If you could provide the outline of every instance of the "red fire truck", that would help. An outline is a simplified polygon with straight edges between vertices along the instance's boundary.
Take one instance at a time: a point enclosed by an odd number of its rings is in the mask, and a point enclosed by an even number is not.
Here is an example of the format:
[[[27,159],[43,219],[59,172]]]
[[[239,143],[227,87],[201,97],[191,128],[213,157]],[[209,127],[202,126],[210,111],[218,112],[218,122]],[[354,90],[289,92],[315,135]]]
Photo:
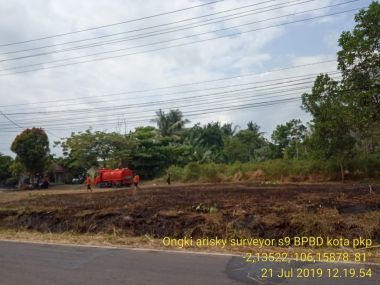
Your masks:
[[[127,168],[123,168],[121,169],[101,169],[97,170],[97,175],[94,181],[95,186],[97,186],[101,188],[106,187],[112,187],[131,186],[133,182],[133,171]]]

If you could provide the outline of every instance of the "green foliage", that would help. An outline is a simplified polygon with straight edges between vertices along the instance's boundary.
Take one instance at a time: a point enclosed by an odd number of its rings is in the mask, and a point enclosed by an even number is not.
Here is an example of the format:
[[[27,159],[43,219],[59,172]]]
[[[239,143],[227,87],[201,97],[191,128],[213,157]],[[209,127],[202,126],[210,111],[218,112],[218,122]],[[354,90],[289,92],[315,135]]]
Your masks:
[[[13,161],[9,168],[10,171],[13,176],[16,177],[20,176],[24,171],[25,173],[25,168],[17,158]]]
[[[66,158],[65,162],[65,166],[76,171],[80,173],[84,173],[86,169],[87,169],[94,165],[98,165],[98,154],[95,153],[93,141],[94,135],[89,129],[84,132],[72,133],[70,137],[61,141],[55,144],[62,146],[63,154]]]
[[[342,82],[333,81],[328,75],[321,75],[316,78],[311,94],[304,94],[302,98],[303,108],[313,116],[310,135],[307,140],[314,157],[330,159],[334,158],[340,166],[342,179],[344,179],[344,164],[362,151],[366,154],[374,154],[379,143],[380,121],[380,5],[374,1],[366,10],[361,10],[355,17],[356,25],[352,32],[347,31],[342,33],[339,42],[341,49],[338,53],[338,67],[342,73]]]
[[[208,163],[202,164],[190,163],[184,167],[172,166],[167,170],[171,173],[172,181],[183,182],[214,182],[256,181],[260,182],[269,181],[273,182],[280,181],[307,181],[334,180],[338,179],[340,170],[338,164],[331,161],[303,160],[290,160],[278,159],[276,160],[269,160],[262,162],[252,162],[244,163],[236,162],[232,164],[224,164]],[[351,173],[355,173],[354,168]]]
[[[294,157],[298,159],[300,156],[300,150],[307,134],[307,128],[302,124],[300,120],[293,119],[288,122],[284,125],[278,125],[274,131],[271,137],[274,142],[277,146],[280,153],[282,157],[288,158],[292,158]]]
[[[13,162],[13,158],[9,156],[3,155],[1,152],[0,154],[0,184],[3,183],[12,176],[12,173],[10,167],[11,166]]]
[[[250,149],[248,145],[242,142],[240,138],[236,137],[229,137],[225,139],[223,153],[226,161],[231,162],[239,161],[244,162],[246,162],[250,160]]]
[[[156,112],[156,118],[152,120],[153,123],[154,121],[157,125],[159,132],[162,136],[167,136],[178,135],[182,130],[186,124],[190,122],[189,120],[185,119],[183,119],[183,115],[181,111],[177,109],[175,110],[170,110],[168,114],[167,114],[163,111],[161,109]]]
[[[362,155],[357,155],[352,159],[348,162],[348,166],[347,168],[351,170],[349,174],[352,179],[380,178],[380,154],[360,154]]]
[[[188,146],[188,161],[192,161],[202,163],[222,160],[222,151],[224,144],[223,137],[225,132],[229,132],[228,127],[224,130],[222,128],[219,122],[215,123],[213,122],[201,127],[199,123],[195,125],[191,128],[185,131],[183,135],[184,139],[183,143]]]
[[[160,137],[159,138],[157,131],[152,127],[146,127],[142,128],[137,128],[135,133],[131,134],[136,143],[136,148],[132,151],[131,160],[131,165],[132,169],[142,177],[149,178],[153,177],[162,170],[162,175],[165,168],[165,161],[168,155],[168,150],[164,151],[164,147],[168,145],[168,141]]]
[[[338,53],[338,66],[342,73],[342,101],[347,107],[346,120],[350,125],[351,129],[359,139],[358,144],[365,153],[374,153],[379,145],[380,123],[380,5],[377,1],[373,1],[367,9],[361,10],[355,17],[356,25],[352,31],[346,31],[342,33],[339,42],[341,49]]]
[[[197,181],[200,179],[201,171],[201,167],[199,164],[195,163],[191,163],[187,165],[186,165],[183,171],[184,171],[183,176],[183,180],[186,182],[190,182]]]
[[[114,132],[112,133],[101,132],[99,131],[93,132],[89,129],[84,132],[72,133],[70,137],[55,144],[62,147],[65,159],[60,162],[69,169],[76,175],[83,174],[92,167],[97,167],[101,165],[104,167],[126,167],[131,159],[133,149],[136,148],[136,142],[129,137]]]
[[[11,146],[12,151],[17,154],[17,159],[33,177],[38,173],[43,173],[47,167],[50,160],[49,152],[50,153],[48,137],[43,129],[37,128],[33,128],[24,130],[21,134],[17,135],[13,142]]]
[[[198,132],[202,140],[202,145],[207,148],[209,149],[213,149],[214,152],[217,152],[223,149],[224,144],[223,139],[223,132],[221,126],[219,122],[211,122],[202,127],[196,126],[192,128],[194,132]]]
[[[317,158],[334,159],[339,163],[341,170],[341,175],[343,181],[344,179],[344,162],[353,155],[355,141],[350,130],[350,126],[345,119],[346,107],[342,102],[341,95],[339,87],[339,83],[333,80],[327,75],[321,75],[316,78],[311,94],[304,93],[302,97],[303,108],[313,115],[311,134],[308,139],[308,143],[310,147],[312,155]]]
[[[176,139],[172,137],[162,137],[154,127],[140,127],[126,136],[117,133],[95,132],[88,130],[84,133],[72,134],[69,138],[57,143],[63,147],[65,159],[60,160],[62,164],[70,169],[71,173],[78,175],[85,173],[89,169],[95,167],[109,167],[111,168],[130,167],[143,178],[152,178],[163,174],[166,168],[173,164],[178,164],[183,165],[187,163],[186,154],[189,150],[188,146],[178,143]]]
[[[343,157],[353,149],[353,138],[350,132],[350,127],[345,119],[346,108],[342,103],[341,96],[339,89],[338,82],[334,81],[327,75],[319,75],[315,81],[311,94],[304,93],[302,97],[304,109],[313,115],[313,121],[312,132],[309,143],[312,145],[312,150],[317,153],[317,157],[330,158],[335,156],[339,157]]]
[[[233,137],[237,132],[237,131],[240,127],[236,125],[235,124],[234,128],[232,123],[225,123],[221,128],[222,134],[226,137]]]
[[[246,153],[245,154],[249,161],[255,160],[259,160],[259,157],[257,151],[258,151],[267,144],[262,132],[260,132],[260,127],[256,124],[249,122],[247,125],[247,129],[243,130],[241,130],[236,134],[236,138],[243,144],[244,144]]]

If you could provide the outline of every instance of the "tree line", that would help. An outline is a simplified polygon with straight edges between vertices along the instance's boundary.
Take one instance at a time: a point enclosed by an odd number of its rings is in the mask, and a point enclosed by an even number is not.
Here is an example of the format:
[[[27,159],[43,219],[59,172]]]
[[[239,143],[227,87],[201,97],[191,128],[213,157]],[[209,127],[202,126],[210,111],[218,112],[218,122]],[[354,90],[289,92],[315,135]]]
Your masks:
[[[341,80],[334,80],[326,74],[318,75],[310,92],[303,94],[301,108],[312,116],[312,120],[306,125],[297,118],[278,125],[268,140],[257,124],[251,121],[245,126],[240,126],[230,123],[210,122],[204,125],[198,123],[188,128],[189,122],[177,108],[168,112],[158,110],[153,122],[156,126],[139,127],[127,134],[88,130],[71,134],[68,138],[55,142],[63,151],[63,157],[50,156],[49,142],[46,133],[40,128],[27,129],[17,136],[11,146],[11,150],[16,153],[16,160],[0,154],[0,181],[4,182],[25,171],[33,175],[44,172],[53,161],[65,166],[74,177],[86,172],[90,167],[130,167],[143,177],[149,179],[162,175],[172,165],[183,167],[190,163],[203,164],[208,163],[229,164],[237,162],[244,163],[252,163],[280,159],[300,161],[305,160],[323,160],[335,163],[343,180],[347,171],[359,171],[369,178],[379,176],[380,166],[380,4],[375,0],[369,7],[358,12],[355,16],[356,24],[352,31],[344,31],[339,38],[339,50],[337,54],[338,69],[341,74]]]

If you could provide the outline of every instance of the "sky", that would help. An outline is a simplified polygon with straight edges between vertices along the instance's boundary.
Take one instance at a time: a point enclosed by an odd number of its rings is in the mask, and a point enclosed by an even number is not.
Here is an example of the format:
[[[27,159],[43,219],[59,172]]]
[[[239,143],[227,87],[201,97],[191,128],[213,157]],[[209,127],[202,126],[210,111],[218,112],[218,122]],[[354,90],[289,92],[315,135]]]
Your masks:
[[[367,7],[371,1],[361,0],[249,0],[202,1],[198,0],[84,0],[80,1],[70,0],[0,0],[0,152],[11,156],[10,145],[16,135],[26,128],[41,127],[46,130],[51,142],[89,128],[102,131],[128,132],[136,127],[151,124],[157,110],[180,109],[191,124],[212,122],[231,123],[244,129],[249,121],[257,123],[268,139],[276,126],[295,118],[300,119],[306,124],[311,119],[300,107],[301,94],[309,91],[317,73],[331,72],[331,76],[338,79],[340,74],[336,72],[336,53],[339,49],[338,40],[341,33],[354,27],[354,16],[358,8]],[[52,149],[59,154],[59,149]]]

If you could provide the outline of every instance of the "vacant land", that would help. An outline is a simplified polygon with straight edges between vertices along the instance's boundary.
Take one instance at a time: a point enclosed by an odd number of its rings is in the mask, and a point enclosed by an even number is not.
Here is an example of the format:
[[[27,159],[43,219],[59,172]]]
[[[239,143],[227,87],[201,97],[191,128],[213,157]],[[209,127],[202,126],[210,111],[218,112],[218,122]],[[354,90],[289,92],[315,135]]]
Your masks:
[[[29,230],[52,233],[95,234],[99,233],[137,237],[147,235],[154,238],[191,236],[195,237],[210,236],[233,237],[264,237],[279,238],[285,236],[315,235],[352,238],[362,236],[380,243],[380,186],[373,186],[371,194],[367,185],[290,185],[262,186],[246,184],[205,184],[201,185],[146,186],[140,191],[135,192],[131,189],[115,190],[97,190],[93,193],[87,193],[82,190],[76,190],[17,192],[0,192],[0,226],[6,230]]]

